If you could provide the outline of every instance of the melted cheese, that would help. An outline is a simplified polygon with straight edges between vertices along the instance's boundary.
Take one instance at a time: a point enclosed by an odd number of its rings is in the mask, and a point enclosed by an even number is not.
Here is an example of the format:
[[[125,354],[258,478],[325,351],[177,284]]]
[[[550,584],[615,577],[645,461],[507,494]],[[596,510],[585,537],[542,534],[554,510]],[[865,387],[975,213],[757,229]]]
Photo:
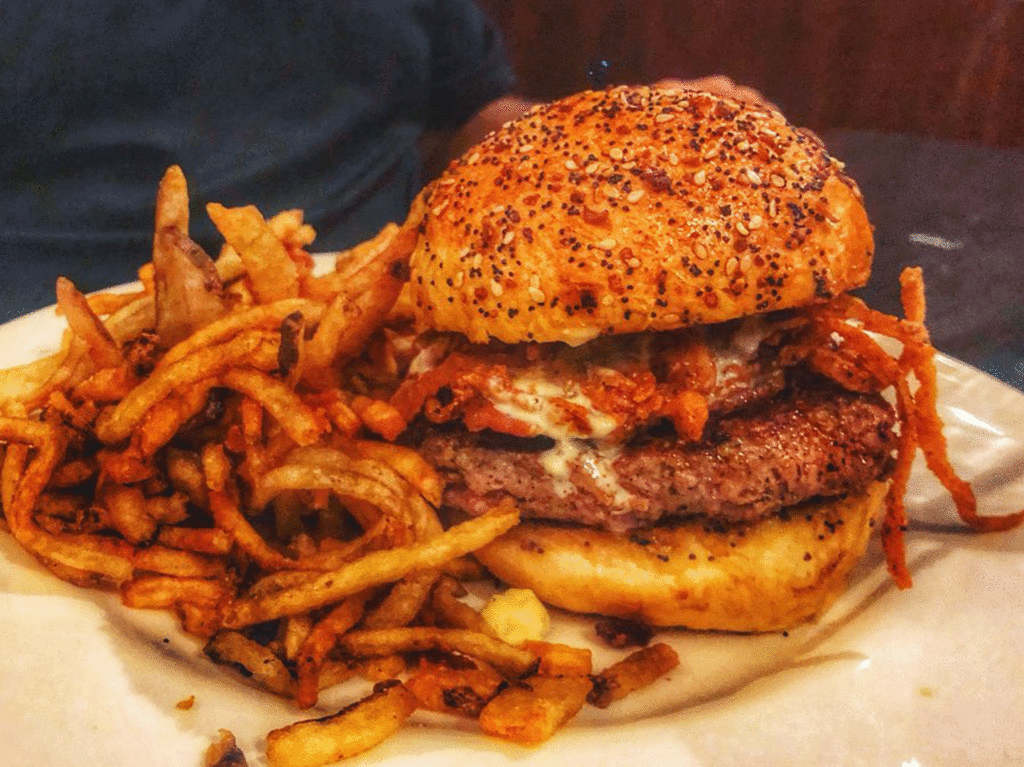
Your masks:
[[[538,434],[543,434],[557,440],[573,437],[588,437],[600,440],[611,434],[618,425],[618,421],[611,416],[595,410],[589,397],[581,393],[572,384],[550,380],[539,370],[527,370],[511,380],[511,386],[507,388],[496,379],[488,392],[488,398],[500,413],[531,425]],[[556,399],[584,408],[590,433],[580,433],[566,418],[564,410],[558,406]]]
[[[586,475],[592,487],[604,496],[609,506],[616,507],[627,507],[632,497],[621,485],[613,464],[620,451],[617,447],[611,446],[594,447],[582,441],[573,439],[566,439],[556,442],[554,447],[541,453],[538,460],[553,481],[555,491],[561,498],[567,498],[577,487],[571,478],[574,467]]]
[[[719,382],[724,381],[735,375],[735,369],[745,367],[754,359],[761,344],[774,329],[772,325],[759,316],[753,316],[743,319],[729,338],[727,345],[711,349]]]

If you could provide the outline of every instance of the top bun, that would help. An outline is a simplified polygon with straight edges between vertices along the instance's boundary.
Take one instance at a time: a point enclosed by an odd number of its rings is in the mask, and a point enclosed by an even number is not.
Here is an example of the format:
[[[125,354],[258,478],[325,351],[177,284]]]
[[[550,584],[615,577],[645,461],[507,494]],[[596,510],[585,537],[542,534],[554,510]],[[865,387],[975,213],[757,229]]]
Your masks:
[[[586,92],[534,108],[487,136],[426,189],[419,239],[411,260],[411,300],[420,326],[463,333],[473,342],[561,341],[576,346],[599,335],[673,329],[821,302],[867,282],[873,251],[871,230],[858,189],[813,133],[791,126],[778,112],[708,93],[643,87],[618,87]]]

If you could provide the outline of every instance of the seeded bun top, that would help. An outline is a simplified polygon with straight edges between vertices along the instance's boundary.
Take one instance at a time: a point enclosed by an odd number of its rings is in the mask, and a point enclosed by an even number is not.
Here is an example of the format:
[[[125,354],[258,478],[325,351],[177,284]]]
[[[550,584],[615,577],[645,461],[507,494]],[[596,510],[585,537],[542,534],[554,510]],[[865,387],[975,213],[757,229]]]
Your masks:
[[[866,283],[873,254],[871,230],[858,188],[812,133],[792,126],[777,112],[703,92],[625,86],[579,94],[535,108],[496,131],[454,163],[425,192],[419,239],[411,261],[413,306],[420,326],[461,332],[474,342],[562,341],[576,346],[599,335],[680,328],[819,302]]]

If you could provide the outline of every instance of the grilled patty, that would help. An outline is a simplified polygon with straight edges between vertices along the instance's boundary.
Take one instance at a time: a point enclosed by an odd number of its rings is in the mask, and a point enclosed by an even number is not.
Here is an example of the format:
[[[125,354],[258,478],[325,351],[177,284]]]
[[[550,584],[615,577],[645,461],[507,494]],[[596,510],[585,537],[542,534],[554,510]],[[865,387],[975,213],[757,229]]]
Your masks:
[[[446,479],[444,504],[475,515],[510,497],[527,517],[570,521],[621,532],[655,523],[666,517],[702,516],[723,524],[758,519],[812,498],[839,496],[858,492],[890,473],[896,441],[893,410],[880,396],[856,394],[832,387],[809,389],[791,389],[750,411],[734,413],[708,425],[701,442],[684,444],[671,437],[646,435],[623,447],[602,451],[581,440],[560,448],[547,439],[521,440],[497,438],[494,434],[459,431],[430,431],[419,447]]]

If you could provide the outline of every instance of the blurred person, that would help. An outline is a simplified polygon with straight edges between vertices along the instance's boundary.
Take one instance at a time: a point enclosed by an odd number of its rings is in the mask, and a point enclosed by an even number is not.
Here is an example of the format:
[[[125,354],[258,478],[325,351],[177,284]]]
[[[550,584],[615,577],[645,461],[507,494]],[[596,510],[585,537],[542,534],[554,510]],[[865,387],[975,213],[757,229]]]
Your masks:
[[[190,185],[194,238],[213,249],[216,234],[201,207],[211,200],[229,205],[256,204],[267,216],[287,208],[302,207],[318,232],[316,250],[341,249],[374,234],[386,221],[401,220],[421,183],[424,152],[443,158],[448,141],[468,143],[459,130],[481,133],[524,108],[511,94],[512,75],[495,30],[469,0],[306,0],[294,3],[136,0],[64,0],[59,3],[23,0],[0,10],[0,84],[3,181],[0,191],[0,321],[53,302],[55,277],[64,273],[86,291],[130,280],[150,255],[155,188],[166,166],[181,164]]]

